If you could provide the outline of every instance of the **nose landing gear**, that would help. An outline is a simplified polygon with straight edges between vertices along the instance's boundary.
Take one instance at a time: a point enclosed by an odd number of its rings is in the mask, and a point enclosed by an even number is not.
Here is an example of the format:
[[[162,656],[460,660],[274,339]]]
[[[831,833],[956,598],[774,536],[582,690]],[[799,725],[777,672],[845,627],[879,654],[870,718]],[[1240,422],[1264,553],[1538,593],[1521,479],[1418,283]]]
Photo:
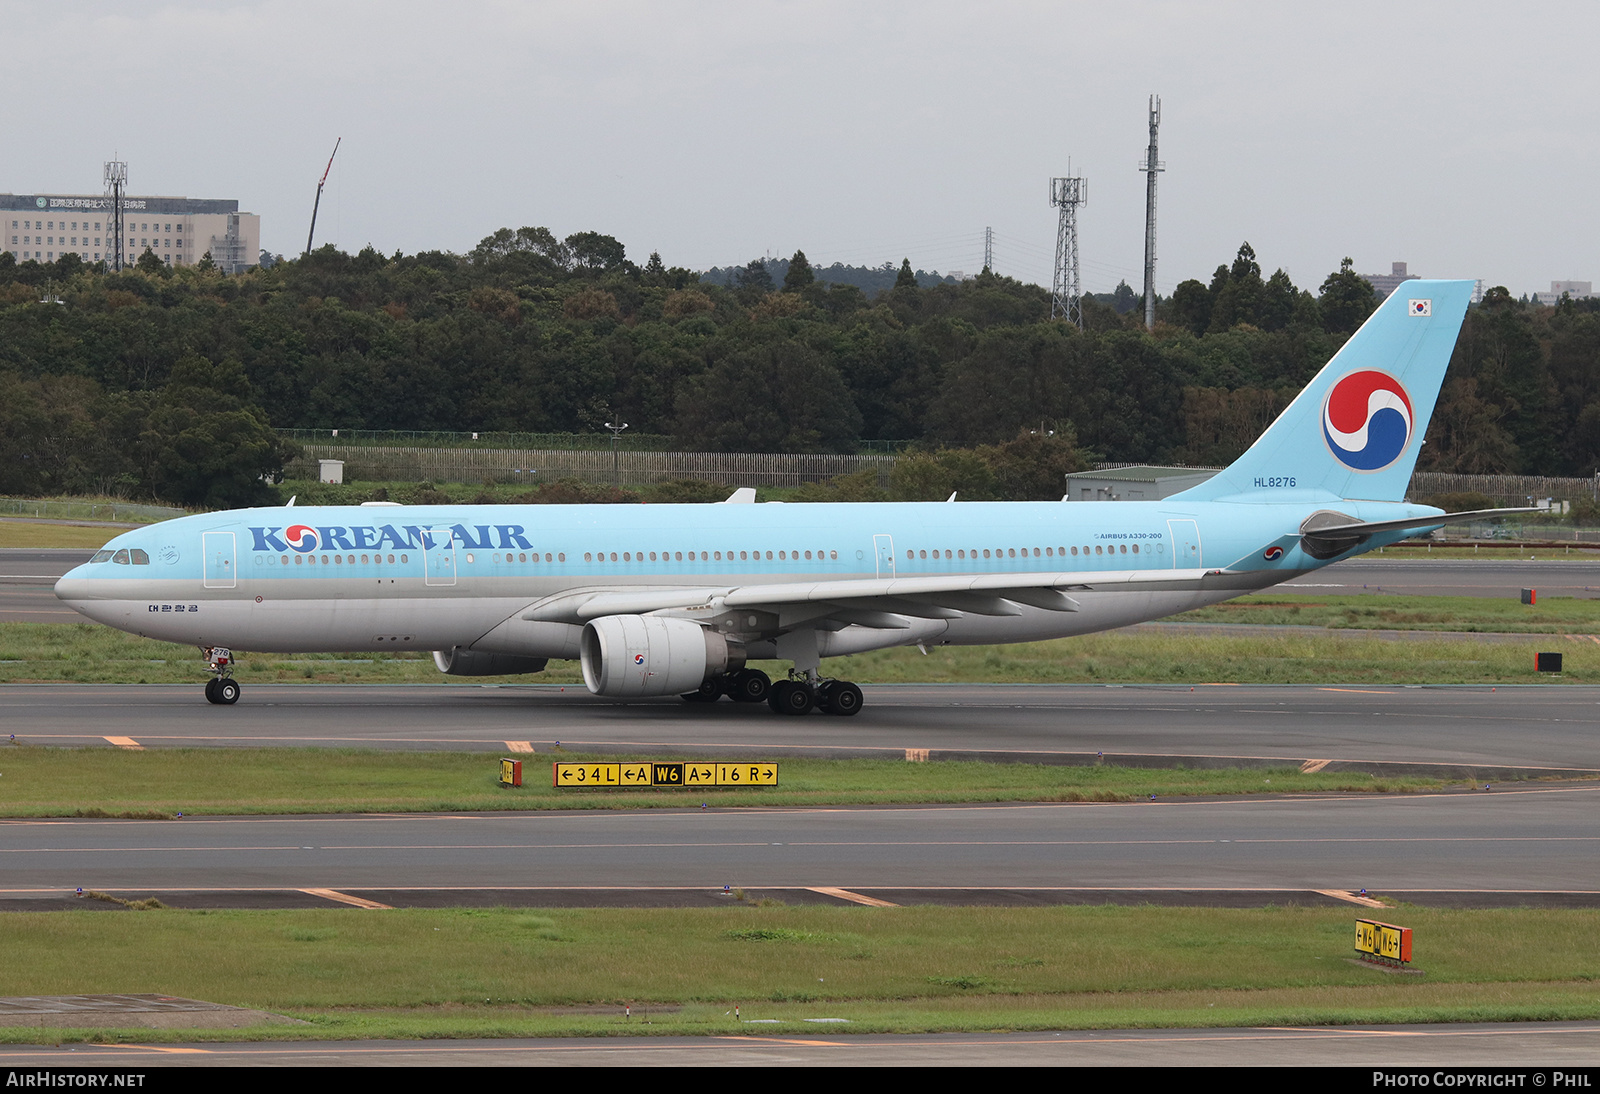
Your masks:
[[[207,702],[218,705],[231,705],[237,702],[241,693],[240,685],[231,677],[233,658],[231,650],[221,647],[202,647],[202,653],[205,658],[209,670],[215,674],[214,678],[207,682],[204,689]]]

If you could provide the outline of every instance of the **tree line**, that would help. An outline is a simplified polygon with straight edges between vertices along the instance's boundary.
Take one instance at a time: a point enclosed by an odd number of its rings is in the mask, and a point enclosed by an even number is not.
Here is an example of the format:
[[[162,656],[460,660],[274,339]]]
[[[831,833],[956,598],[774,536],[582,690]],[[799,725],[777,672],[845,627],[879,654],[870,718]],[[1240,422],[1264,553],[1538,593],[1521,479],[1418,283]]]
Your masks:
[[[773,270],[757,259],[720,285],[653,255],[637,265],[616,238],[589,231],[559,239],[545,228],[500,229],[467,254],[321,250],[238,275],[152,263],[115,273],[73,261],[17,263],[0,253],[0,492],[112,492],[211,506],[255,501],[292,451],[273,428],[590,432],[618,416],[639,431],[670,434],[685,449],[728,451],[851,451],[864,439],[901,441],[926,461],[1045,436],[1078,467],[1100,460],[1218,465],[1236,457],[1377,306],[1371,287],[1344,263],[1311,292],[1279,270],[1266,277],[1248,242],[1206,282],[1188,279],[1158,303],[1156,330],[1147,333],[1128,293],[1084,298],[1084,329],[1051,320],[1047,290],[990,273],[927,285],[907,261],[875,295],[822,275],[800,251]],[[1425,470],[1592,475],[1600,458],[1600,310],[1589,300],[1539,308],[1496,288],[1467,317],[1421,460]]]

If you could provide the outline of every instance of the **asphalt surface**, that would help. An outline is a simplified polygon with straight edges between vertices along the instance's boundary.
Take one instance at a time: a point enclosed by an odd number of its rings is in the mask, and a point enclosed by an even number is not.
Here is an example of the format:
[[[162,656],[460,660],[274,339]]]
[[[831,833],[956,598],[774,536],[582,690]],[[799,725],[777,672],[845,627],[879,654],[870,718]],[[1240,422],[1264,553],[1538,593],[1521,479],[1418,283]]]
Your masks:
[[[387,906],[457,904],[691,904],[730,902],[729,890],[825,897],[829,903],[1098,903],[1117,898],[1191,904],[1346,903],[1362,889],[1422,903],[1600,905],[1600,785],[1544,787],[1508,784],[1499,789],[1416,796],[1298,796],[1279,799],[857,808],[687,809],[510,814],[191,818],[141,822],[81,819],[0,822],[0,900],[10,907],[56,905],[77,889],[156,897],[181,906],[273,906],[309,904],[369,901]]]
[[[567,750],[664,756],[749,756],[905,757],[907,750],[927,750],[930,760],[966,758],[1066,763],[1115,762],[1143,765],[1268,763],[1502,778],[1514,775],[1570,775],[1600,772],[1600,688],[1585,686],[1305,686],[877,685],[866,687],[866,706],[853,718],[775,716],[762,704],[687,704],[675,698],[627,703],[590,696],[584,688],[546,685],[247,685],[237,706],[207,704],[197,685],[9,685],[0,689],[0,727],[20,743],[59,746],[347,747],[494,752]]]
[[[1523,1090],[1594,1086],[1593,1071],[1600,1056],[1600,1025],[1591,1022],[1229,1029],[1184,1029],[845,1036],[843,1026],[810,1023],[802,1017],[775,1025],[748,1024],[725,1036],[657,1038],[647,1037],[218,1044],[90,1044],[0,1047],[0,1069],[100,1067],[141,1074],[149,1069],[229,1066],[556,1067],[608,1066],[855,1067],[960,1066],[1218,1066],[1315,1067],[1344,1069],[1334,1078],[1374,1089],[1373,1070],[1380,1068],[1424,1068],[1430,1086],[1502,1085]],[[1508,1067],[1523,1073],[1498,1082],[1492,1072]],[[1422,1086],[1415,1075],[1401,1078],[1405,1086]]]

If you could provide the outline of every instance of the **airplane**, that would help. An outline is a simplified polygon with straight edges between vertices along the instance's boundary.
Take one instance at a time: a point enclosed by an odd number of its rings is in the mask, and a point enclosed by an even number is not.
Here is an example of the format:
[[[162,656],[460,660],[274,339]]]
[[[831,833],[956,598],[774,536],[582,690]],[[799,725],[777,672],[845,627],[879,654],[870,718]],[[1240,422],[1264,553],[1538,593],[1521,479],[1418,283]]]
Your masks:
[[[92,620],[138,635],[199,646],[210,673],[205,698],[220,706],[238,702],[233,651],[430,651],[443,674],[474,676],[538,673],[551,658],[578,659],[589,691],[606,697],[767,702],[776,713],[855,715],[864,703],[859,685],[822,675],[823,659],[890,647],[1010,643],[1078,635],[1161,618],[1252,592],[1444,524],[1529,512],[1511,508],[1451,514],[1403,499],[1471,295],[1473,282],[1412,280],[1390,295],[1243,456],[1209,480],[1164,500],[965,503],[754,504],[754,491],[743,487],[721,505],[396,505],[258,508],[185,517],[126,532],[57,581],[56,596]],[[775,681],[748,663],[765,658],[793,663],[787,678]]]

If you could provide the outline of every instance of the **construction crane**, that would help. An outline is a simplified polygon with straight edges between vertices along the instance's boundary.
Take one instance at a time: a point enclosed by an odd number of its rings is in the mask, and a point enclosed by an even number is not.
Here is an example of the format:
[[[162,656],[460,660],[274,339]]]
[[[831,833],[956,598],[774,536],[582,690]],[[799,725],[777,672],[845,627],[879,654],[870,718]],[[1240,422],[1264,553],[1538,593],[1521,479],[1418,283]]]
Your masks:
[[[336,144],[323,175],[319,181],[311,221],[305,253],[305,257],[310,255],[317,213],[320,203],[320,198],[334,158],[342,138],[336,138]]]

